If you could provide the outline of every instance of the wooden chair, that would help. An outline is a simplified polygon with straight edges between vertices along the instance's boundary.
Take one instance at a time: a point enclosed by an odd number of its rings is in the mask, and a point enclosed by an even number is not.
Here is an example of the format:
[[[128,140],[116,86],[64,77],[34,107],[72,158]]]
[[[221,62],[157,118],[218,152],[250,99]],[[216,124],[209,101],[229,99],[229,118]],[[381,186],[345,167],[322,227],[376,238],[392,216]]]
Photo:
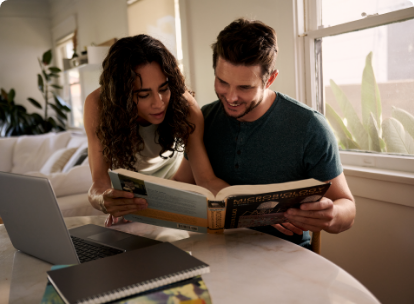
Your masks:
[[[311,245],[312,251],[318,254],[321,254],[321,232],[312,232]]]

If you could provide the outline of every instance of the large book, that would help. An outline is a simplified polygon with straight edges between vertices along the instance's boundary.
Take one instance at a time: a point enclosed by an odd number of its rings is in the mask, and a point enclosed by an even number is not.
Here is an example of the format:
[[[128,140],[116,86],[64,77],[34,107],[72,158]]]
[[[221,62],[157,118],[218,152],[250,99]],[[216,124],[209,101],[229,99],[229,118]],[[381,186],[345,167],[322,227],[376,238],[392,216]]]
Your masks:
[[[299,208],[301,203],[318,201],[323,197],[331,184],[312,179],[276,184],[231,186],[223,189],[214,196],[209,190],[199,186],[151,176],[123,169],[108,171],[112,184],[115,189],[132,192],[135,197],[145,198],[149,204],[147,209],[134,212],[125,216],[128,220],[161,226],[199,232],[222,233],[223,229],[256,227],[287,222],[284,213],[290,208]]]
[[[116,301],[126,298],[178,282],[190,279],[209,272],[209,266],[182,250],[169,243],[163,243],[94,261],[65,268],[53,270],[47,272],[48,279],[63,301],[68,304],[75,303],[104,303]],[[180,284],[169,286],[177,288]]]

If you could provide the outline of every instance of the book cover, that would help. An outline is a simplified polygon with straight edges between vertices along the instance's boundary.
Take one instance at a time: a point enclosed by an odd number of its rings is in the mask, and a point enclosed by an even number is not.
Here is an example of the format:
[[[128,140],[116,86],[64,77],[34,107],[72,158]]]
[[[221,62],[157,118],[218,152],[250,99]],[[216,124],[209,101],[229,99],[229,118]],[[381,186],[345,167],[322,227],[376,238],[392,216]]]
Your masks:
[[[267,193],[256,195],[242,195],[232,196],[227,198],[227,204],[228,212],[226,212],[225,229],[232,228],[255,227],[282,223],[287,221],[283,214],[290,208],[299,208],[300,204],[308,202],[315,202],[320,200],[331,185],[329,183],[318,186]]]
[[[170,303],[191,304],[210,304],[212,303],[210,295],[206,285],[201,276],[198,276],[193,278],[164,286],[164,287],[157,288],[138,294],[118,300],[110,302],[108,303],[127,304],[166,304]],[[40,304],[65,304],[65,303],[56,291],[52,284],[48,282]],[[62,268],[67,266],[60,265],[52,266],[51,270]]]
[[[163,243],[144,248],[70,267],[50,271],[46,272],[49,280],[65,303],[95,303],[104,303],[115,301],[170,284],[185,280],[209,272],[209,266],[180,249],[169,243]]]

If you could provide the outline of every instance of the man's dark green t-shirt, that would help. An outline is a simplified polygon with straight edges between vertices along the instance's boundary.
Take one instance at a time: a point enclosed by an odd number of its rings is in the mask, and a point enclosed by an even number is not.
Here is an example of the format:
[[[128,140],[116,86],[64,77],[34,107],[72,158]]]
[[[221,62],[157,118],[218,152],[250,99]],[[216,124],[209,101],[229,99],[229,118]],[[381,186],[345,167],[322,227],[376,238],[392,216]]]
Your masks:
[[[312,178],[322,181],[330,180],[338,176],[342,172],[337,143],[335,138],[324,116],[318,112],[299,102],[278,92],[276,98],[267,112],[254,122],[241,122],[227,115],[220,101],[216,101],[202,107],[205,122],[204,141],[208,155],[215,175],[231,185],[244,185],[280,183]],[[270,226],[254,228],[257,230],[269,233],[303,246],[309,245],[310,240],[308,231],[302,235],[287,236]]]

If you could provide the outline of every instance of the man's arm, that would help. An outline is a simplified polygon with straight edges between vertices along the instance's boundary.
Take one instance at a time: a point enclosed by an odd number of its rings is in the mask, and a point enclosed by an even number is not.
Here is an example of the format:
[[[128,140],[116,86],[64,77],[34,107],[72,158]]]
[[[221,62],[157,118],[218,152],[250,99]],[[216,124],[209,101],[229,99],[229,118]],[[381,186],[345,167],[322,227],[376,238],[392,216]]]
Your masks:
[[[351,228],[354,222],[356,211],[354,199],[348,186],[343,172],[341,174],[332,180],[331,179],[332,184],[324,197],[319,202],[305,203],[300,206],[300,209],[296,208],[291,208],[285,213],[285,217],[294,225],[304,230],[309,230],[315,232],[323,230],[332,233],[339,233]]]

